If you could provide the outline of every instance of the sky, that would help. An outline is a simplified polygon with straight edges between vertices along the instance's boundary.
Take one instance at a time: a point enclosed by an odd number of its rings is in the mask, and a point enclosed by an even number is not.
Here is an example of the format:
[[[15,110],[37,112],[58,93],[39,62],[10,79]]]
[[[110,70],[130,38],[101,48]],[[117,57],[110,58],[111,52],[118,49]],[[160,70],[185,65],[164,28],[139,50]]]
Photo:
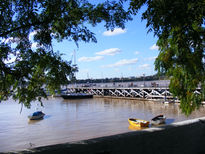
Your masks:
[[[157,39],[152,32],[147,33],[146,22],[141,20],[141,14],[143,11],[143,7],[137,16],[133,16],[133,20],[126,23],[125,29],[116,28],[114,31],[107,31],[103,24],[98,24],[95,28],[87,25],[90,30],[95,33],[95,36],[97,40],[97,43],[89,42],[91,43],[78,42],[79,46],[76,45],[75,42],[66,40],[60,43],[56,41],[53,42],[53,47],[54,51],[58,51],[63,54],[62,58],[68,61],[72,60],[72,64],[76,63],[79,71],[75,74],[77,79],[96,79],[122,77],[136,77],[152,75],[156,73],[154,69],[154,62],[159,53],[158,48],[156,45]],[[35,50],[36,43],[33,43],[33,47]],[[31,39],[35,32],[30,34]],[[75,57],[73,55],[75,50]]]
[[[146,21],[142,21],[140,15],[133,17],[133,21],[128,22],[125,29],[116,28],[113,32],[107,31],[103,24],[100,24],[93,28],[91,26],[91,31],[95,33],[95,37],[97,38],[97,43],[89,43],[79,42],[79,46],[78,48],[74,42],[66,41],[61,42],[63,43],[58,43],[54,44],[54,49],[59,51],[64,54],[63,59],[67,60],[71,60],[71,58],[74,63],[74,57],[72,56],[75,49],[76,55],[75,53],[76,62],[79,71],[76,74],[77,79],[100,79],[104,78],[127,77],[137,77],[145,75],[152,75],[156,73],[154,69],[154,62],[159,53],[158,48],[156,45],[157,39],[152,32],[147,33],[148,29],[146,26]]]

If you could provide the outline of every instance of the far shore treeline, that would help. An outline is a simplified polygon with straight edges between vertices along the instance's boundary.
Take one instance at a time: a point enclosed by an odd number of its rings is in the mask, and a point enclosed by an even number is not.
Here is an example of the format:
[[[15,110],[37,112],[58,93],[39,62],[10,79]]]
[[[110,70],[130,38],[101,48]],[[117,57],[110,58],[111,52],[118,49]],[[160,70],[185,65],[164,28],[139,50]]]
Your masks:
[[[120,77],[116,78],[118,77],[113,78],[109,78],[93,79],[78,79],[75,81],[73,82],[78,83],[105,83],[120,82],[128,82],[143,81],[147,81],[162,80],[166,80],[169,78],[165,77],[167,76],[161,75],[160,76],[155,74],[155,75],[144,76],[136,77],[124,77],[118,78]]]

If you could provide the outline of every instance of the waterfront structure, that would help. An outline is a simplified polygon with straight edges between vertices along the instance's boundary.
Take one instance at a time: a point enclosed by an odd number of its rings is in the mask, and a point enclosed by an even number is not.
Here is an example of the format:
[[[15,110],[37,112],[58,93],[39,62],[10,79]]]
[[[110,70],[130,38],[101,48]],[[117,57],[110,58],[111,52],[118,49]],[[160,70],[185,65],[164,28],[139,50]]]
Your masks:
[[[70,92],[81,92],[91,94],[98,96],[106,96],[119,97],[123,97],[140,98],[151,99],[158,98],[156,99],[162,98],[160,99],[167,97],[165,98],[169,99],[173,98],[172,94],[169,92],[169,88],[162,88],[144,87],[128,88],[118,87],[120,88],[112,87],[114,88],[110,87],[76,87],[74,88],[67,88],[67,91]]]
[[[67,93],[84,93],[91,94],[95,96],[100,96],[105,97],[103,96],[118,97],[134,98],[151,99],[163,99],[164,101],[169,100],[174,101],[178,101],[178,99],[173,97],[172,93],[169,90],[169,81],[160,80],[155,82],[151,81],[147,81],[142,83],[143,82],[127,83],[122,83],[124,84],[118,83],[112,83],[96,84],[92,84],[88,85],[78,84],[74,86],[68,86],[66,89]],[[200,94],[200,88],[199,88],[195,90],[195,94]]]

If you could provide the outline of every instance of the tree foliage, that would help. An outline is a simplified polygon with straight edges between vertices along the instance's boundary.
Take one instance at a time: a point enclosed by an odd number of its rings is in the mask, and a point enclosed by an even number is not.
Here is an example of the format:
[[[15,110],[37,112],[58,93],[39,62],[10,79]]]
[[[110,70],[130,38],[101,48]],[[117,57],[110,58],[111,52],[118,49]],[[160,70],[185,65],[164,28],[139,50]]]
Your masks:
[[[65,39],[74,41],[77,45],[79,41],[90,42],[97,42],[94,33],[85,26],[89,24],[95,26],[99,23],[104,23],[105,27],[112,30],[116,27],[124,28],[126,21],[131,20],[131,14],[137,14],[141,7],[145,5],[146,9],[142,15],[142,19],[147,21],[148,32],[153,31],[154,35],[158,37],[159,55],[155,62],[156,69],[160,73],[165,73],[171,78],[170,88],[171,92],[181,100],[180,106],[183,112],[188,115],[200,105],[205,96],[205,59],[204,55],[205,45],[205,0],[177,0],[173,1],[169,0],[126,0],[112,1],[106,0],[101,3],[93,4],[86,0],[3,0],[0,4],[0,96],[0,100],[8,99],[11,96],[29,108],[30,102],[37,99],[41,101],[41,97],[46,97],[44,89],[54,92],[54,90],[59,89],[61,85],[70,83],[68,77],[73,77],[73,73],[76,71],[76,67],[71,65],[71,62],[63,60],[58,52],[53,51],[52,44],[53,40],[61,41]],[[28,36],[32,33],[34,34],[34,42],[38,44],[36,49],[32,49],[32,43]],[[129,8],[127,12],[123,6],[124,2],[129,3]],[[198,87],[202,89],[200,94],[195,92]],[[11,61],[12,57],[16,60]]]
[[[201,103],[205,98],[205,0],[177,0],[173,1],[169,0],[131,0],[131,8],[134,14],[144,5],[147,5],[147,10],[143,14],[141,18],[147,20],[147,26],[149,29],[149,31],[153,31],[158,38],[157,44],[159,47],[160,52],[155,62],[156,69],[160,73],[165,73],[169,76],[171,80],[170,85],[170,89],[172,93],[180,99],[180,106],[183,112],[188,115],[194,110],[199,107]],[[201,88],[201,94],[196,93],[195,91],[197,88]]]
[[[0,84],[0,100],[6,100],[11,97],[28,107],[30,107],[30,102],[38,99],[40,102],[42,97],[46,97],[45,89],[53,92],[60,89],[60,86],[70,83],[69,77],[73,77],[73,73],[76,71],[76,67],[71,65],[71,62],[63,60],[58,52],[53,50],[52,45],[53,40],[62,41],[65,39],[73,41],[77,44],[79,41],[90,42],[97,42],[94,33],[89,30],[86,25],[90,24],[95,27],[98,23],[104,23],[106,28],[111,30],[115,27],[125,28],[124,24],[127,20],[131,20],[130,14],[124,10],[122,2],[108,1],[94,5],[85,0],[3,0],[0,4]],[[34,34],[34,42],[29,39],[30,34]],[[32,48],[32,43],[38,43],[36,49]]]

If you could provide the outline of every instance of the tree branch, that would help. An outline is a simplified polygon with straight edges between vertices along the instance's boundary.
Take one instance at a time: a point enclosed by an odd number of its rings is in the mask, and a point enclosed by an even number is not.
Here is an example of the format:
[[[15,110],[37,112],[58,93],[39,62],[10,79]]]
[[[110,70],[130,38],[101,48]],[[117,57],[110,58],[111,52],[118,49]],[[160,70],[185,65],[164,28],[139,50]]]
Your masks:
[[[31,23],[26,25],[22,25],[18,27],[12,29],[8,31],[4,31],[3,33],[0,33],[0,37],[4,37],[9,34],[13,32],[17,31],[21,29],[28,28],[32,26],[39,25],[39,24],[43,24],[44,22],[39,21],[37,22]]]

